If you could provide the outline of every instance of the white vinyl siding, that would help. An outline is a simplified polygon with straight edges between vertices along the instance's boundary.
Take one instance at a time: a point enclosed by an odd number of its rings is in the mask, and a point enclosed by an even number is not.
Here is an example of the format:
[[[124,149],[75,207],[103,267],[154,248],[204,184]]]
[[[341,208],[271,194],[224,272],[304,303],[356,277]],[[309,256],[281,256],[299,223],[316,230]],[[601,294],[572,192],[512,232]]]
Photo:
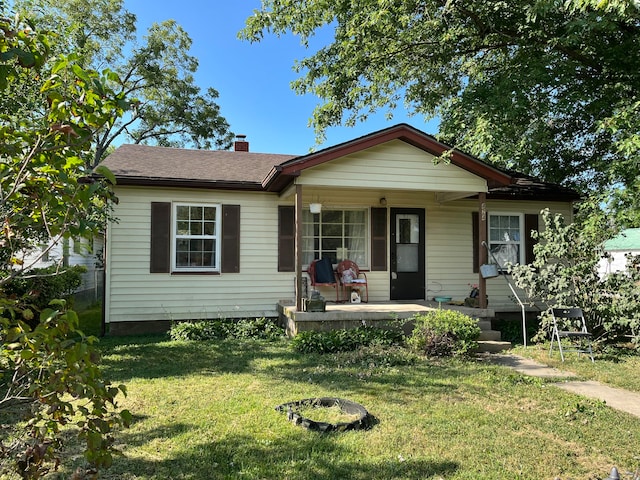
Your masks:
[[[122,186],[115,189],[120,202],[115,207],[114,216],[119,220],[109,225],[107,246],[110,263],[107,276],[107,319],[112,322],[155,320],[181,320],[203,318],[225,318],[275,316],[277,301],[294,299],[294,274],[290,272],[277,272],[277,206],[280,201],[276,194],[134,187]],[[220,275],[192,275],[150,274],[150,230],[151,202],[167,202],[189,204],[241,204],[240,234],[240,272]]]
[[[107,244],[106,314],[108,322],[275,316],[277,301],[294,299],[295,276],[294,272],[278,272],[278,205],[294,206],[293,188],[282,195],[274,193],[199,189],[114,186],[119,202],[113,209],[117,221],[109,224]],[[435,201],[439,192],[474,195],[487,189],[485,181],[453,165],[442,163],[434,165],[432,156],[401,141],[394,141],[304,171],[295,181],[303,186],[304,210],[312,202],[322,203],[324,211],[366,211],[366,249],[370,248],[370,208],[383,206],[382,197],[388,207],[425,208],[426,233],[425,250],[427,299],[443,294],[459,300],[469,295],[469,284],[478,283],[478,274],[473,274],[473,246],[471,213],[479,210],[478,200],[473,198],[441,202]],[[220,275],[175,275],[160,273],[150,274],[150,244],[151,202],[169,202],[188,205],[240,205],[240,272]],[[538,214],[545,207],[562,214],[571,222],[571,207],[569,203],[499,200],[487,200],[486,212],[508,215]],[[388,302],[391,271],[367,271],[370,302]],[[514,308],[506,282],[499,277],[487,281],[490,307],[507,306]],[[330,300],[331,291],[322,294]]]

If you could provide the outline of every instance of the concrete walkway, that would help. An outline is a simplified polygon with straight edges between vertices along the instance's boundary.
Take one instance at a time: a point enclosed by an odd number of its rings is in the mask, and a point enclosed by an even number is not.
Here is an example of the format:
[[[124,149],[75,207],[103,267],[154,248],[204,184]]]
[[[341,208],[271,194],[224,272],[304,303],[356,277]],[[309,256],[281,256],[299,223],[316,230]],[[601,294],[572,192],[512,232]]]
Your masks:
[[[491,354],[487,357],[494,363],[509,367],[522,374],[536,377],[566,379],[555,384],[564,390],[602,401],[612,408],[640,417],[640,393],[632,392],[625,390],[611,387],[595,381],[575,381],[569,380],[577,375],[538,363],[530,359],[510,354]]]

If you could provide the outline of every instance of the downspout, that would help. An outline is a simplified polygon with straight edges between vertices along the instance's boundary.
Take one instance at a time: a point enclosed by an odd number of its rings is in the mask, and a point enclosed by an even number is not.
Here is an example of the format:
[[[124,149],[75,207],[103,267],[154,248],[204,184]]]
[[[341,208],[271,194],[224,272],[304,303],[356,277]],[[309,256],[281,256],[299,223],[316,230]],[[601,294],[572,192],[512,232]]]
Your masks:
[[[107,260],[107,228],[104,229],[103,236],[103,255],[102,262],[103,260],[102,278],[102,295],[101,312],[101,316],[100,337],[104,337],[106,334],[106,300],[107,302],[106,293],[106,272],[108,263]]]

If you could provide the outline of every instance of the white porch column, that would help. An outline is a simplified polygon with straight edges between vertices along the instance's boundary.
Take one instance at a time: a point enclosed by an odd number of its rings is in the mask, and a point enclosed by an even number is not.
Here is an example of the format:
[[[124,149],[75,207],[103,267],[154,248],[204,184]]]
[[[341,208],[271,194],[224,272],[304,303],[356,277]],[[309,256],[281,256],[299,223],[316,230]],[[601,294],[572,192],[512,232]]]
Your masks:
[[[478,254],[479,268],[478,272],[479,278],[478,284],[479,286],[479,307],[483,309],[487,309],[486,279],[481,275],[480,266],[487,263],[488,255],[486,247],[484,245],[487,241],[487,222],[486,199],[486,192],[480,192],[478,196],[479,202],[479,215],[478,246],[479,250]]]
[[[302,185],[296,183],[295,190],[295,264],[296,286],[296,311],[302,311],[302,214],[303,208]]]

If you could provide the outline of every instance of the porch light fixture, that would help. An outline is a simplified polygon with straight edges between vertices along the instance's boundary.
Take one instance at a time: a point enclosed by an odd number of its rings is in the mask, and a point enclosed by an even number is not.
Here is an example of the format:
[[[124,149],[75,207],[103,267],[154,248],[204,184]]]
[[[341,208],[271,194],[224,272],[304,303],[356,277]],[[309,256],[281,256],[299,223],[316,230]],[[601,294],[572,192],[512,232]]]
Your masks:
[[[320,203],[312,203],[309,205],[309,209],[312,214],[318,214],[320,213],[322,208],[322,204]]]
[[[385,197],[381,197],[379,200],[379,204],[382,206],[386,206],[387,204],[387,199]]]

